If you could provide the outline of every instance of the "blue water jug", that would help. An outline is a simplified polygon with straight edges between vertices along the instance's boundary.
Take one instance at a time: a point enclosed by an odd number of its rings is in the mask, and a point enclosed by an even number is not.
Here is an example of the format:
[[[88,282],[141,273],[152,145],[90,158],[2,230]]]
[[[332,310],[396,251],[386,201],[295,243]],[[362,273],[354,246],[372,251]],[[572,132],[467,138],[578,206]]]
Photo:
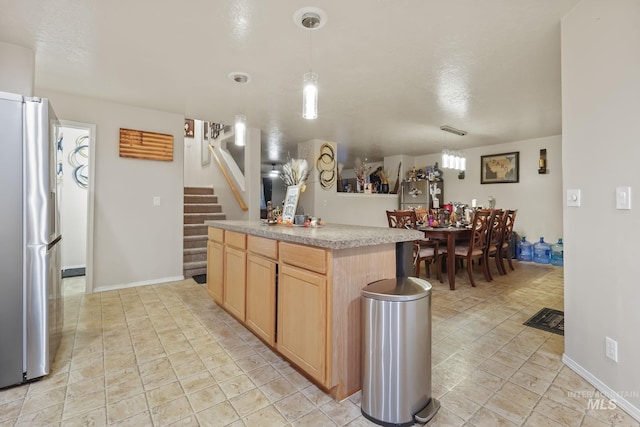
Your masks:
[[[532,244],[526,240],[526,236],[523,236],[521,241],[517,242],[517,260],[522,261],[528,262],[532,261]]]
[[[559,238],[557,243],[552,245],[551,246],[551,264],[558,266],[563,266],[563,242],[562,238]]]
[[[551,261],[551,249],[550,245],[545,242],[543,237],[541,237],[539,242],[535,243],[533,246],[533,261],[537,263],[545,264],[549,264]]]

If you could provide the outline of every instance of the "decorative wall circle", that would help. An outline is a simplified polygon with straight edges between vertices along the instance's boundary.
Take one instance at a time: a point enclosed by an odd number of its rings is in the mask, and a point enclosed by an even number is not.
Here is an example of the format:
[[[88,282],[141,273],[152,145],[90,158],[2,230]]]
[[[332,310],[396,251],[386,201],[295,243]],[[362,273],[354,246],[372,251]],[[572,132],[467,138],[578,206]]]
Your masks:
[[[88,177],[88,167],[89,147],[85,140],[89,139],[88,135],[84,135],[77,138],[75,142],[76,146],[69,154],[68,159],[69,164],[73,167],[72,176],[73,179],[79,187],[86,189],[88,186],[89,175]]]
[[[319,180],[321,187],[325,190],[332,188],[336,180],[336,168],[335,151],[332,145],[325,143],[320,147],[320,154],[317,160],[316,165],[319,172]]]

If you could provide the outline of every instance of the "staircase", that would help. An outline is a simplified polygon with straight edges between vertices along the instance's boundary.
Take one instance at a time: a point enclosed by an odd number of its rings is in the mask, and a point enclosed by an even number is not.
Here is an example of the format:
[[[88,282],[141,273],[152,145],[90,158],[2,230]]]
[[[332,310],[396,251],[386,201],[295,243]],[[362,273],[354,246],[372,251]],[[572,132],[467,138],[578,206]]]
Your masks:
[[[214,193],[214,188],[184,187],[184,228],[183,261],[183,273],[186,279],[197,275],[206,274],[207,260],[207,249],[208,231],[204,221],[226,219],[221,207],[218,203],[217,197]]]

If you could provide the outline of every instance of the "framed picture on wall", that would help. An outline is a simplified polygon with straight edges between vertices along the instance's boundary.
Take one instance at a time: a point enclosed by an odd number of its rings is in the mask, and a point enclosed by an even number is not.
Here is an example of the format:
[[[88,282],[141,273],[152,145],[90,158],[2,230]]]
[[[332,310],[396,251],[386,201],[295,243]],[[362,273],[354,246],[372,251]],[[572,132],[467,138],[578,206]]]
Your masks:
[[[184,136],[187,137],[194,137],[194,120],[192,119],[185,119],[184,130]]]
[[[204,139],[208,139],[209,137],[209,122],[205,121],[203,121],[203,137]]]
[[[504,153],[491,155],[481,156],[481,184],[498,183],[515,183],[519,182],[519,152],[511,152],[509,153]]]

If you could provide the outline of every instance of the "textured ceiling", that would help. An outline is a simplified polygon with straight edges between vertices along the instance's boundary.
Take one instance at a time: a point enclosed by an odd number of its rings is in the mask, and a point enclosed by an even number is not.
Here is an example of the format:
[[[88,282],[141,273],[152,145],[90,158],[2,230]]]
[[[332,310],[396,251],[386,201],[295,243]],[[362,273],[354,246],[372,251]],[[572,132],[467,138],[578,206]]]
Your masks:
[[[295,154],[296,143],[315,138],[339,142],[339,161],[350,164],[355,156],[376,160],[394,154],[418,155],[438,152],[446,147],[458,149],[561,134],[560,20],[579,0],[384,0],[314,1],[204,0],[172,1],[140,0],[0,0],[0,41],[31,48],[36,52],[36,88],[50,89],[183,114],[187,117],[231,124],[235,114],[246,114],[249,127],[261,128],[265,163],[285,161],[288,152]],[[310,69],[319,74],[319,119],[311,121],[301,118],[302,75]],[[325,27],[311,31],[296,26],[292,15],[305,5],[321,8],[328,16]],[[242,85],[232,82],[227,75],[235,70],[251,74],[252,82]],[[462,138],[439,130],[444,123],[469,132]]]

